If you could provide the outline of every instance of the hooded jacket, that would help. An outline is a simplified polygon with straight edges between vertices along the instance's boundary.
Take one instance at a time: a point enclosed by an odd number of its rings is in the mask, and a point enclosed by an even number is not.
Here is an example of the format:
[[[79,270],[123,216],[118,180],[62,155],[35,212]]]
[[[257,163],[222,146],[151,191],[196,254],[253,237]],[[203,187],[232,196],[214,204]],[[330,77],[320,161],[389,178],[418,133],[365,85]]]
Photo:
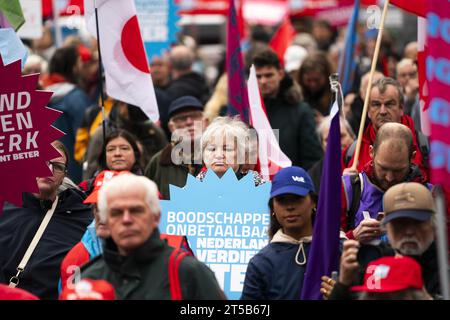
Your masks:
[[[268,97],[264,99],[264,102],[271,127],[275,130],[279,130],[279,142],[281,150],[286,154],[292,162],[292,166],[299,166],[307,170],[323,157],[323,152],[317,136],[314,115],[309,105],[301,101],[301,93],[300,89],[289,76],[285,76],[281,81],[279,91],[276,97]]]
[[[297,240],[283,233],[282,229],[279,229],[269,244],[258,252],[255,256],[250,259],[246,272],[243,290],[241,300],[299,300],[304,280],[309,252],[311,246],[312,236]]]
[[[85,196],[81,191],[69,188],[59,194],[58,204],[51,219],[22,274],[20,274],[18,287],[28,291],[42,299],[57,299],[60,264],[67,253],[81,238],[87,227],[93,218],[91,208],[83,203]],[[0,277],[6,283],[17,273],[16,269],[23,257],[52,202],[48,200],[41,200],[26,192],[23,196],[23,204],[21,208],[8,203],[3,207],[3,213],[0,217]]]
[[[127,256],[120,255],[117,247],[111,238],[105,240],[104,253],[82,267],[81,278],[88,278],[96,280],[103,279],[112,284],[116,291],[116,299],[131,300],[171,300],[168,265],[170,255],[174,249],[160,238],[160,232],[156,229],[145,243]],[[223,299],[224,295],[218,284],[213,272],[204,264],[191,256],[186,256],[179,265],[179,280],[183,299],[194,300],[210,300]]]

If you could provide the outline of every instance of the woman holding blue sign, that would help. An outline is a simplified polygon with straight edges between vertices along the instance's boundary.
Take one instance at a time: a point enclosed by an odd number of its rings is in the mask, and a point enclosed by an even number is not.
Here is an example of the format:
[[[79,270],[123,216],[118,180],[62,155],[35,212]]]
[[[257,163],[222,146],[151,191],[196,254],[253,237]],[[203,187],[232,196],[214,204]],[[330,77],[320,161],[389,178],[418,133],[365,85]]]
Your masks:
[[[253,179],[256,187],[265,182],[261,175],[255,171],[251,171],[244,169],[251,164],[256,164],[257,152],[257,140],[256,131],[251,129],[243,122],[236,118],[224,117],[217,117],[208,127],[202,136],[202,155],[205,168],[199,174],[197,178],[203,181],[206,175],[207,170],[211,170],[215,172],[217,176],[222,177],[229,168],[232,168],[239,180],[244,176],[249,173],[253,174]]]
[[[299,299],[303,284],[305,271],[313,233],[313,221],[316,209],[317,197],[312,180],[305,170],[299,167],[294,166],[281,169],[273,178],[269,204],[271,215],[269,230],[269,244],[261,250],[249,262],[245,278],[241,299],[250,300]]]

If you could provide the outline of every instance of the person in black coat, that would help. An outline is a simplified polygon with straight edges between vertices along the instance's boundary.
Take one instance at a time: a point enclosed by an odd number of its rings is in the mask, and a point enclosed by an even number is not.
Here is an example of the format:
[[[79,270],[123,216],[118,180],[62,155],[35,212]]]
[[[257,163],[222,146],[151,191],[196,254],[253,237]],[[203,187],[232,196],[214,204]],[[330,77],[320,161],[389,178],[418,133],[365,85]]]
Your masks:
[[[61,155],[47,163],[53,172],[53,176],[37,178],[37,182],[39,190],[39,194],[24,193],[22,206],[18,207],[8,203],[4,204],[3,212],[0,216],[0,281],[7,284],[11,278],[17,274],[16,269],[24,256],[43,219],[55,200],[57,200],[56,209],[23,271],[18,277],[18,283],[17,287],[28,291],[42,299],[58,299],[58,285],[60,274],[60,265],[67,252],[80,240],[93,218],[91,208],[82,203],[86,196],[72,184],[68,185],[65,177],[68,167],[67,152],[63,144],[55,140],[53,144]]]

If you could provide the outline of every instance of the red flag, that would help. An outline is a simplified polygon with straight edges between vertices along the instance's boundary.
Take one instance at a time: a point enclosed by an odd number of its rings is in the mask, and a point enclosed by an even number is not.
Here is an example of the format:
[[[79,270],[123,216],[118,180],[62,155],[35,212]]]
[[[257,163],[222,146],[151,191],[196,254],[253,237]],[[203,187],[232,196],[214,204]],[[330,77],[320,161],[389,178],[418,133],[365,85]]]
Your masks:
[[[426,1],[422,0],[391,0],[390,3],[404,10],[419,16],[425,17],[426,15]]]
[[[295,34],[295,30],[291,23],[289,18],[286,17],[272,38],[269,45],[277,54],[281,63],[284,65],[284,55],[287,49],[291,44],[294,38]]]

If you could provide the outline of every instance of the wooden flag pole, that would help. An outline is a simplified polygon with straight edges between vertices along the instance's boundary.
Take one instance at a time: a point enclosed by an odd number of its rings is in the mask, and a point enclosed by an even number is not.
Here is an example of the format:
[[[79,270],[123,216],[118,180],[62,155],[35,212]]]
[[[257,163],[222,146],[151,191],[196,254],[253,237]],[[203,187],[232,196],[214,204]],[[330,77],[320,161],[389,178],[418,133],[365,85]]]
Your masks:
[[[359,163],[359,157],[364,128],[367,115],[369,100],[370,93],[372,88],[373,75],[375,71],[376,66],[378,59],[382,36],[384,28],[385,20],[387,13],[387,9],[389,4],[389,0],[385,0],[384,6],[381,18],[377,39],[374,54],[372,61],[366,92],[361,120],[358,134],[358,138],[355,151],[353,164],[350,171],[357,171],[358,161]]]

